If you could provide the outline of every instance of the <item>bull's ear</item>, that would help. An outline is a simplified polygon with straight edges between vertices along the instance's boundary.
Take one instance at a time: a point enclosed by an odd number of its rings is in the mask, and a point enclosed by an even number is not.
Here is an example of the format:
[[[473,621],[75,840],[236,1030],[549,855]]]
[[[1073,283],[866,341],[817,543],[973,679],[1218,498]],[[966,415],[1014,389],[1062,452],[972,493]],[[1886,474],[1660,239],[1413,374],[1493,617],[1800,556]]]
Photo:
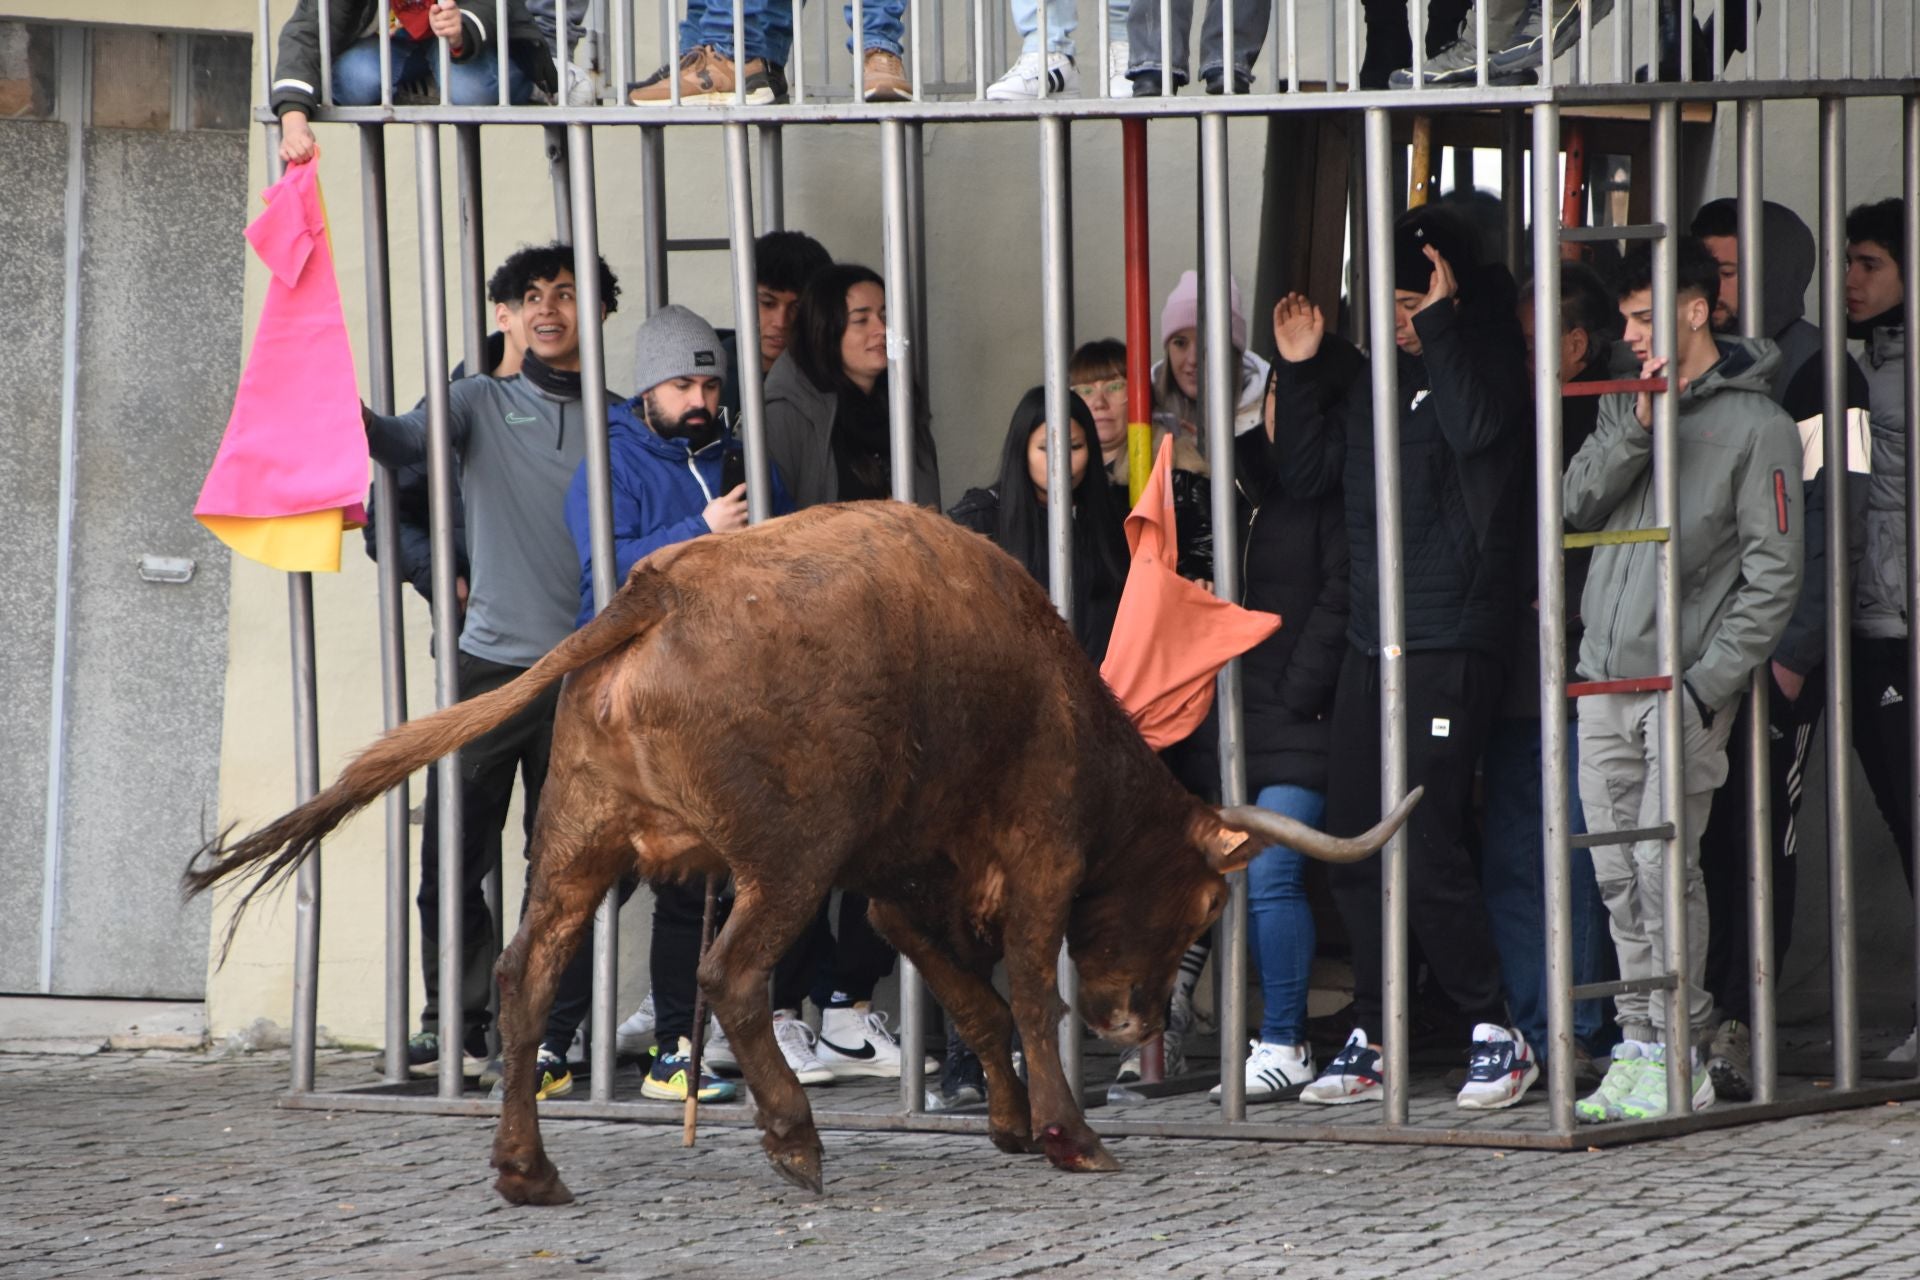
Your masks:
[[[1216,873],[1224,875],[1244,869],[1261,846],[1252,841],[1247,832],[1223,824],[1216,827],[1203,838],[1207,858],[1210,866]]]

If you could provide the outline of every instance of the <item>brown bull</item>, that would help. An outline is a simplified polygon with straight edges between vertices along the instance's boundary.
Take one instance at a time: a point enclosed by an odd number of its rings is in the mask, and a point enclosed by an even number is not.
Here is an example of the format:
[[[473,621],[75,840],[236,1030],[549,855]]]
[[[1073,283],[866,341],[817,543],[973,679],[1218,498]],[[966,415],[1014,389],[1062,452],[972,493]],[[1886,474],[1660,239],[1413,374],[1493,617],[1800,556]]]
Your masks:
[[[821,1145],[804,1092],[775,1044],[768,995],[768,974],[836,885],[870,897],[872,924],[917,967],[983,1062],[993,1142],[1007,1152],[1043,1151],[1061,1169],[1110,1170],[1118,1165],[1086,1123],[1058,1060],[1055,959],[1064,940],[1078,968],[1085,1020],[1106,1039],[1134,1045],[1158,1033],[1181,954],[1221,913],[1226,874],[1273,841],[1327,860],[1356,860],[1378,849],[1418,796],[1361,839],[1341,841],[1260,808],[1213,809],[1185,791],[1138,735],[1038,586],[1016,561],[937,514],[888,501],[816,508],[757,528],[678,544],[643,560],[605,610],[508,686],[388,732],[313,800],[239,843],[204,848],[185,877],[193,893],[242,868],[260,873],[247,896],[284,877],[341,821],[422,766],[505,721],[565,675],[533,843],[531,884],[520,929],[498,962],[506,1096],[492,1154],[499,1193],[514,1203],[560,1204],[572,1199],[541,1146],[533,1094],[537,1041],[560,974],[605,892],[629,870],[656,881],[731,872],[735,906],[697,974],[751,1085],[766,1151],[779,1173],[815,1191],[821,1187]],[[1024,1041],[1031,1086],[1015,1076],[1009,1053],[1016,1024]],[[1012,1009],[989,980],[1004,957]]]

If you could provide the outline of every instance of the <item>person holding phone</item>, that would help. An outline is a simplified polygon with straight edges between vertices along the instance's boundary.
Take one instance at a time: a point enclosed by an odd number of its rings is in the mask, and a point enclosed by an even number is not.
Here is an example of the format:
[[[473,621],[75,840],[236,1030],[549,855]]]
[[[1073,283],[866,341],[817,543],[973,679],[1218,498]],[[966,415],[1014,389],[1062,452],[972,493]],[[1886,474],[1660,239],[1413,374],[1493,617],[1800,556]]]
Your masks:
[[[609,415],[609,468],[616,579],[623,582],[636,563],[658,549],[699,536],[743,529],[748,525],[744,456],[719,414],[720,391],[729,363],[718,334],[708,322],[684,306],[669,305],[651,315],[637,333],[633,398],[613,407]],[[654,916],[649,966],[657,1052],[643,1080],[642,1093],[651,1098],[682,1101],[687,1096],[695,985],[704,900],[702,884],[654,885]],[[580,625],[595,614],[587,468],[583,462],[574,477],[566,502],[566,519],[579,556]],[[563,1009],[557,1000],[542,1044],[568,1044],[583,1009]],[[725,1102],[735,1095],[735,1085],[701,1073],[700,1100]],[[734,1064],[723,1035],[710,1036],[704,1061],[718,1071]],[[772,476],[772,508],[776,515],[791,512],[795,507],[777,474]],[[815,1063],[815,1081],[830,1077]]]

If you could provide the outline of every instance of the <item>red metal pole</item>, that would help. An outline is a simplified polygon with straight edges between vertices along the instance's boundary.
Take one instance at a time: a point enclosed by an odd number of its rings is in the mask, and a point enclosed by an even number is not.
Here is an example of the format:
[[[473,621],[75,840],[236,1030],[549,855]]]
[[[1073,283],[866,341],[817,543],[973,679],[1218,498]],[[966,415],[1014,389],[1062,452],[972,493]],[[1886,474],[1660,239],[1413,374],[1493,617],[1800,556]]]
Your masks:
[[[1128,411],[1129,503],[1138,503],[1151,467],[1151,315],[1150,311],[1146,120],[1133,118],[1123,120],[1123,189]]]

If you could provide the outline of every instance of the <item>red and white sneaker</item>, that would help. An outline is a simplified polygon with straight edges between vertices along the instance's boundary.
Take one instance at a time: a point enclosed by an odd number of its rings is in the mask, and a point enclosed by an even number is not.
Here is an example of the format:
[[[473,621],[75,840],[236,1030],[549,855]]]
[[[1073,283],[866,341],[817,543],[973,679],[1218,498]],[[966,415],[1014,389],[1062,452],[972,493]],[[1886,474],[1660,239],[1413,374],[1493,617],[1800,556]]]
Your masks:
[[[1520,1031],[1483,1023],[1475,1026],[1467,1081],[1457,1096],[1457,1106],[1463,1109],[1490,1110],[1505,1108],[1519,1101],[1539,1075],[1538,1062]]]

